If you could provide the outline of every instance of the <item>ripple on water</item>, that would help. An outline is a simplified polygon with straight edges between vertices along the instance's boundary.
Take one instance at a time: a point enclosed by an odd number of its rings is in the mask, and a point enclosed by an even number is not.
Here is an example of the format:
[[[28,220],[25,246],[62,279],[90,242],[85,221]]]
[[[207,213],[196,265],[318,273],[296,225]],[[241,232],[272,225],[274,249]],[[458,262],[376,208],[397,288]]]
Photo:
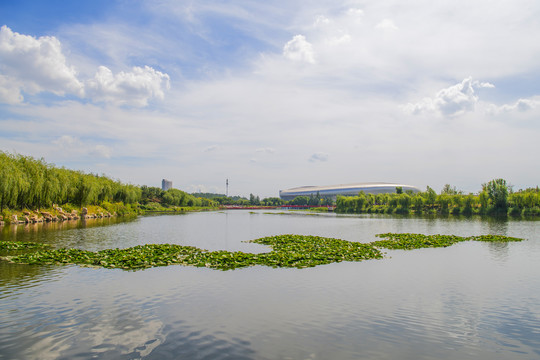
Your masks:
[[[175,266],[132,272],[118,270],[82,268],[73,266],[45,267],[0,263],[0,352],[6,358],[33,358],[54,359],[178,359],[360,359],[452,359],[456,358],[493,359],[540,359],[540,306],[537,301],[540,282],[537,275],[540,241],[531,241],[499,247],[486,244],[461,244],[450,248],[391,253],[392,258],[358,263],[331,264],[304,270],[257,267],[225,272],[206,269]],[[216,214],[210,213],[142,220],[109,228],[68,229],[40,238],[39,232],[25,234],[34,240],[92,249],[156,242],[174,242],[212,248],[236,249],[243,245],[239,242],[283,231],[327,236],[334,232],[344,238],[372,241],[375,233],[393,231],[474,234],[485,233],[490,228],[479,222],[397,220],[390,218],[319,218],[313,223],[312,217],[268,215],[270,223],[265,228],[266,215],[252,216],[246,213]],[[534,237],[537,225],[525,222],[523,229],[512,224],[494,229],[507,235]]]

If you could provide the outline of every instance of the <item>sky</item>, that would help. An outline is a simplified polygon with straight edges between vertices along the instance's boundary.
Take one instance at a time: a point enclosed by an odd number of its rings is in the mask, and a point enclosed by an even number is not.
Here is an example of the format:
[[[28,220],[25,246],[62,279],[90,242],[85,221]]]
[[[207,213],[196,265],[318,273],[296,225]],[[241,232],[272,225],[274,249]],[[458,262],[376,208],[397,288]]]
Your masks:
[[[225,181],[229,178],[229,195],[278,197],[279,190],[306,185],[327,185],[363,182],[396,182],[440,191],[446,183],[467,193],[481,191],[481,184],[502,177],[517,190],[540,185],[540,4],[537,0],[345,1],[218,1],[128,0],[58,1],[0,0],[0,151],[31,156],[59,166],[108,176],[130,184],[160,186],[163,178],[173,181],[173,186],[184,191],[225,193]]]

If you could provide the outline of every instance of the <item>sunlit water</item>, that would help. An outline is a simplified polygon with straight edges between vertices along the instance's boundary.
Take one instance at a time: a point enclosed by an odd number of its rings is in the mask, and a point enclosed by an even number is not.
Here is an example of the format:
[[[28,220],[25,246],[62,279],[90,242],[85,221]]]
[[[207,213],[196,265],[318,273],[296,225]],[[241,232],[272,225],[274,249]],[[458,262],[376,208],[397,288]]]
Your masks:
[[[260,266],[230,271],[174,266],[135,271],[87,268],[75,266],[34,266],[0,263],[0,359],[428,359],[540,359],[540,221],[512,221],[403,218],[382,216],[287,215],[242,211],[227,211],[168,216],[143,217],[128,221],[109,220],[65,225],[4,227],[0,231],[2,240],[33,241],[51,243],[58,247],[75,247],[92,250],[150,243],[174,243],[214,250],[257,252],[268,251],[265,246],[242,242],[264,236],[288,233],[318,235],[363,242],[376,241],[375,234],[389,232],[440,233],[462,235],[499,234],[527,238],[526,242],[497,244],[466,242],[448,248],[405,251],[388,251],[385,259],[325,265],[307,269],[276,269]]]

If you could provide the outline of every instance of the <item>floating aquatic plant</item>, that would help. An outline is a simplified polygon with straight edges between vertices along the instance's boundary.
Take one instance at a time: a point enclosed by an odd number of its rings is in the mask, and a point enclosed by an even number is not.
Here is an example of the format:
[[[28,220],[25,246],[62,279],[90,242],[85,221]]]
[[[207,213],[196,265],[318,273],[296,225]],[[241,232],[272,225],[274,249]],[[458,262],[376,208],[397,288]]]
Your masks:
[[[500,242],[521,241],[523,239],[498,235],[487,235],[463,237],[452,235],[442,235],[438,234],[434,235],[428,235],[409,233],[387,233],[375,235],[378,237],[386,239],[370,243],[374,246],[379,248],[411,250],[412,249],[426,248],[447,247],[452,245],[458,242],[469,241]]]
[[[50,247],[50,245],[48,244],[32,242],[18,242],[0,241],[0,250],[13,250],[32,249]]]
[[[358,261],[384,258],[379,248],[406,250],[429,247],[446,247],[461,241],[489,241],[496,242],[519,241],[523,239],[494,235],[463,237],[447,235],[397,234],[389,233],[376,235],[385,239],[369,243],[360,243],[325,237],[300,235],[282,235],[260,238],[249,242],[270,246],[272,251],[258,254],[240,252],[218,251],[209,251],[195,247],[170,244],[157,244],[143,245],[122,249],[108,249],[94,252],[80,249],[48,249],[16,255],[0,258],[14,263],[35,264],[72,264],[133,270],[176,264],[188,266],[204,267],[227,270],[257,265],[288,268],[303,268],[343,261]],[[0,242],[0,249],[13,250],[44,248],[46,244],[32,243]]]
[[[266,265],[276,267],[294,267],[301,268],[344,261],[360,261],[370,259],[379,259],[383,257],[382,253],[370,244],[346,241],[338,239],[315,236],[295,235],[279,235],[252,240],[251,242],[271,246],[272,251],[268,253],[258,254],[262,265]]]

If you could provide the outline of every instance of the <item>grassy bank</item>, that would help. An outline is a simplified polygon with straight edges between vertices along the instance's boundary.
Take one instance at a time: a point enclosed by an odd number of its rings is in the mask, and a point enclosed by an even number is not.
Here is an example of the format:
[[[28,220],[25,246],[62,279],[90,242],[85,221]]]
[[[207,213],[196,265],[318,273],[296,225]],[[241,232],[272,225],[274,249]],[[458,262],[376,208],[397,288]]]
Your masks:
[[[159,206],[147,206],[135,204],[135,205],[119,203],[109,203],[105,202],[101,206],[95,205],[86,206],[87,218],[115,217],[119,216],[124,217],[155,214],[172,214],[218,210],[218,207],[208,206],[164,206],[157,204]],[[0,221],[5,225],[9,225],[14,223],[14,216],[16,216],[18,223],[30,222],[29,223],[53,221],[78,220],[82,218],[83,208],[70,204],[64,204],[64,205],[38,209],[30,209],[26,208],[19,210],[4,209],[0,215]],[[62,217],[70,215],[67,220]],[[51,216],[54,220],[50,220]]]
[[[16,223],[30,223],[56,221],[78,220],[84,217],[89,218],[97,218],[123,216],[137,216],[141,212],[136,206],[128,205],[121,203],[110,203],[104,202],[101,206],[95,205],[90,205],[86,207],[80,207],[69,203],[60,206],[56,205],[52,207],[35,209],[29,208],[25,208],[18,210],[8,209],[4,209],[1,214],[2,220],[5,226]]]
[[[217,206],[212,206],[212,204],[209,206],[165,206],[159,203],[153,202],[152,203],[144,204],[139,206],[139,211],[140,209],[141,214],[166,213],[176,213],[195,212],[217,210],[220,208]]]

